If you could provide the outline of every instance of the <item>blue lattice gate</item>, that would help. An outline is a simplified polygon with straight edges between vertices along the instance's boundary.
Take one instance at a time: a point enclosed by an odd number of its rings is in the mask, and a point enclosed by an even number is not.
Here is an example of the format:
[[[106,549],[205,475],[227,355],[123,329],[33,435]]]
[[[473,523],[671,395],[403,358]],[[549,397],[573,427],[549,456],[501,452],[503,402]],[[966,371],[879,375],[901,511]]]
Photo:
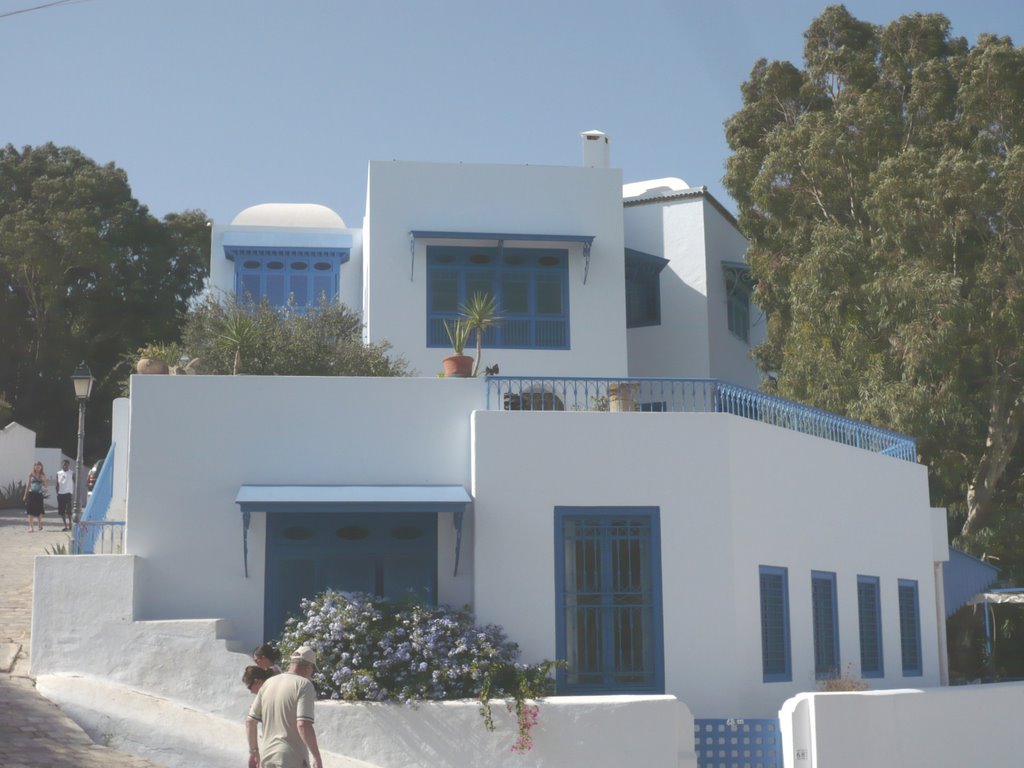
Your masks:
[[[783,768],[779,719],[695,719],[695,750],[699,768]]]

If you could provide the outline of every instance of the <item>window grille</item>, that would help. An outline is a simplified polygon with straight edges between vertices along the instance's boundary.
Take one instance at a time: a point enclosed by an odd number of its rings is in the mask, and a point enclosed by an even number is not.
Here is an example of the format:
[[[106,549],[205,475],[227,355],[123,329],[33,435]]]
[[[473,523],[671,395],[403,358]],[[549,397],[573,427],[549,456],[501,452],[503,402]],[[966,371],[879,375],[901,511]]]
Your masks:
[[[918,595],[918,581],[901,579],[898,583],[899,616],[900,624],[902,671],[904,676],[918,676],[922,675],[921,642]]]
[[[788,569],[769,566],[760,566],[760,588],[763,682],[778,682],[792,680],[790,649],[788,591]]]
[[[816,679],[825,679],[839,674],[839,650],[838,617],[836,595],[836,573],[814,571],[812,575],[812,615],[815,667]]]
[[[884,676],[879,578],[870,576],[858,576],[858,606],[861,670],[861,676],[865,678],[878,678]]]

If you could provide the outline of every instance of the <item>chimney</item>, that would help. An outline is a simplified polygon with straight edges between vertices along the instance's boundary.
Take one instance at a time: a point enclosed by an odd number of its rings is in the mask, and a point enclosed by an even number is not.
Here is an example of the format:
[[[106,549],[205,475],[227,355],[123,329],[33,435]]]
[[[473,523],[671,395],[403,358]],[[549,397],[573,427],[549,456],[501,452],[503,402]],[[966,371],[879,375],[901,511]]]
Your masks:
[[[579,133],[582,140],[583,158],[583,167],[610,168],[610,138],[603,132],[595,130]]]

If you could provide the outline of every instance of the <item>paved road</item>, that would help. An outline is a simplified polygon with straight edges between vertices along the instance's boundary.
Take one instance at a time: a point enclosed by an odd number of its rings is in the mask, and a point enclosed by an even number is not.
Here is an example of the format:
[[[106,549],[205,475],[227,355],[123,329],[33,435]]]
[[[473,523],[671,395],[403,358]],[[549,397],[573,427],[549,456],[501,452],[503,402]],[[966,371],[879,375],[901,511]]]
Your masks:
[[[44,517],[44,532],[29,533],[24,509],[0,510],[0,663],[0,767],[8,768],[163,768],[158,764],[94,744],[89,737],[54,704],[37,693],[33,680],[29,677],[32,589],[35,556],[45,554],[50,547],[68,543],[68,534],[61,531],[60,518],[49,510]]]

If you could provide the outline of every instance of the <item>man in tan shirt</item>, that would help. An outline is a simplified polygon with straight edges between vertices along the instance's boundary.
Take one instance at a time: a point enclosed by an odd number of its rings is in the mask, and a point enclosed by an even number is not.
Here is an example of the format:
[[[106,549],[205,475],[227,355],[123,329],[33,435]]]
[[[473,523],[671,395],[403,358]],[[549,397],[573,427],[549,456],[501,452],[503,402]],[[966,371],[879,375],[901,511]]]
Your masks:
[[[315,768],[323,768],[314,727],[315,688],[309,679],[316,669],[316,655],[310,647],[302,646],[292,654],[288,671],[267,680],[259,690],[249,712],[246,722],[249,751],[249,768],[304,768],[311,765]],[[257,723],[263,723],[262,735],[257,746]],[[312,754],[312,765],[307,761]]]

